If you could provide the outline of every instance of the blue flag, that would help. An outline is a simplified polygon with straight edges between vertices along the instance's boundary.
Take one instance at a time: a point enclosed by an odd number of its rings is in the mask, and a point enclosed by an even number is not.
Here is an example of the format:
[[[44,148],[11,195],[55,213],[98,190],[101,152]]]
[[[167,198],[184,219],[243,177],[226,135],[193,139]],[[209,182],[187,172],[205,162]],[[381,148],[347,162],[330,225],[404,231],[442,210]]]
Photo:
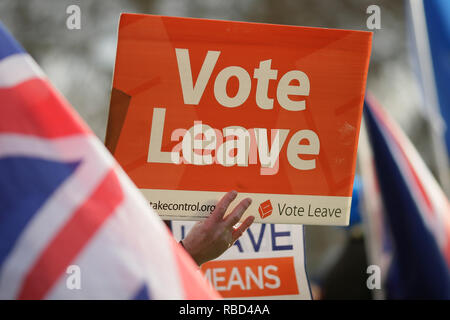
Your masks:
[[[446,0],[435,0],[431,1],[423,1],[429,42],[435,79],[436,90],[438,97],[440,114],[445,123],[445,140],[448,152],[450,149],[450,132],[449,128],[450,122],[450,92],[448,89],[450,82],[450,1]]]

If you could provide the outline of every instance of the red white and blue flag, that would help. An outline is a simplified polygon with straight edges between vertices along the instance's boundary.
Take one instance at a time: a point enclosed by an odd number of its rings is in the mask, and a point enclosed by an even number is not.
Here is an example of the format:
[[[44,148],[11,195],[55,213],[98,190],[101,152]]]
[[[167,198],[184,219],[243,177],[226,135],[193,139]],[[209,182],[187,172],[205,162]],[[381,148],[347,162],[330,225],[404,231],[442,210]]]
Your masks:
[[[206,281],[185,251],[176,243],[161,220],[150,208],[140,193],[101,143],[62,97],[57,93],[36,63],[0,24],[0,299],[207,299],[219,297]],[[67,285],[68,271],[74,265],[80,273],[80,287],[74,289]]]
[[[379,253],[371,253],[371,263],[379,264],[383,268],[387,260],[389,267],[381,271],[389,273],[385,276],[385,297],[401,299],[425,298],[432,299],[450,299],[450,208],[449,201],[417,152],[406,136],[396,124],[377,104],[373,97],[367,96],[365,103],[365,119],[372,156],[364,159],[367,163],[361,163],[362,167],[374,165],[374,170],[363,170],[363,181],[376,180],[372,184],[373,193],[364,195],[365,201],[373,204],[365,207],[371,211],[367,213],[372,220],[371,226],[374,236],[369,239],[376,244],[368,247],[378,247]],[[385,259],[388,252],[392,257]],[[381,201],[376,200],[380,194]]]

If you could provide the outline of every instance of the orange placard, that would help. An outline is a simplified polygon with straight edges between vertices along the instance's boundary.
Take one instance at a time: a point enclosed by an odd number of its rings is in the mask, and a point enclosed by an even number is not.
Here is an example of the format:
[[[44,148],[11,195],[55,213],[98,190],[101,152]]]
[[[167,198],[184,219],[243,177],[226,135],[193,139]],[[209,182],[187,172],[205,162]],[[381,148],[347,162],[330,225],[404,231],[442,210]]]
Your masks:
[[[165,219],[198,219],[208,216],[217,200],[227,191],[235,189],[243,197],[250,196],[254,200],[248,212],[257,215],[257,222],[342,225],[348,224],[362,106],[371,45],[371,33],[367,32],[236,22],[130,14],[123,14],[120,20],[116,61],[106,141],[107,146],[156,211]]]

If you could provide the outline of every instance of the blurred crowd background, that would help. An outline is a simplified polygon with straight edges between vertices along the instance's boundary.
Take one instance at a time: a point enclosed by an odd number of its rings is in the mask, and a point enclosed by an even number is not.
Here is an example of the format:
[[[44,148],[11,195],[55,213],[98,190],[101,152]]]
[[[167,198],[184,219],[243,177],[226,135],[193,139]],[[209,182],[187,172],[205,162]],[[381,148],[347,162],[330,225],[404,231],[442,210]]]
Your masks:
[[[37,0],[0,0],[0,19],[43,69],[54,85],[65,96],[103,142],[105,135],[116,49],[117,31],[120,13],[124,12],[243,21],[358,30],[367,30],[366,21],[369,15],[365,12],[368,6],[375,4],[381,8],[381,29],[374,31],[372,53],[367,84],[368,88],[405,131],[429,166],[433,170],[427,126],[421,106],[421,92],[415,77],[408,46],[405,3],[400,0],[342,0],[338,1],[322,0],[204,0],[179,1],[175,0]],[[348,234],[348,228],[306,226],[306,259],[308,275],[313,279],[319,279],[322,273],[339,253]],[[66,26],[66,8],[72,4],[78,4],[81,10],[81,30],[69,30]]]

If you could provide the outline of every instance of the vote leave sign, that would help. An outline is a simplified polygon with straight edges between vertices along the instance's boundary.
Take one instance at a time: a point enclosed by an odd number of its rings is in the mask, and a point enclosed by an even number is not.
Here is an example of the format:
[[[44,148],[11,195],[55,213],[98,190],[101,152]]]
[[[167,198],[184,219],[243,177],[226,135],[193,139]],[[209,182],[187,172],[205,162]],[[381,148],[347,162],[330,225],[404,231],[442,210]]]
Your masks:
[[[303,226],[284,224],[253,224],[225,253],[218,258],[202,265],[201,270],[209,282],[224,298],[235,299],[294,299],[311,300],[311,294],[305,268],[303,232]],[[187,221],[172,221],[172,231],[175,239],[179,240],[183,239],[195,222]]]
[[[199,219],[207,217],[220,197],[227,191],[237,190],[240,198],[251,196],[253,202],[247,213],[257,215],[257,222],[272,223],[343,225],[348,223],[364,92],[371,45],[371,32],[338,30],[237,22],[127,14],[123,14],[120,19],[117,52],[106,141],[107,146],[156,211],[165,219]]]

